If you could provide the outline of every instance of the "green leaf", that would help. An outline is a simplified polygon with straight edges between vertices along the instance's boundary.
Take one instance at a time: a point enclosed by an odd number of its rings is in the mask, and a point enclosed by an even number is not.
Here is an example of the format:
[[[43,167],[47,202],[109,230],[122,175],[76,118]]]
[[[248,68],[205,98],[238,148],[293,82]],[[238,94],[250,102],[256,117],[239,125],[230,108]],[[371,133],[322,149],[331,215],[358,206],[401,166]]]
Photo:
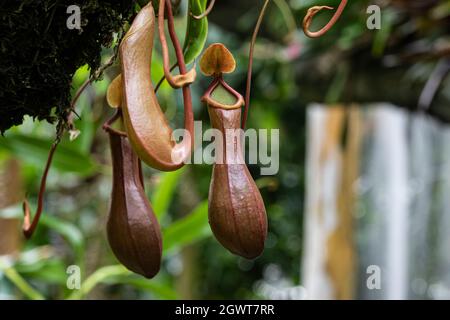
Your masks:
[[[90,67],[86,64],[79,68],[78,68],[73,77],[72,83],[75,87],[79,87],[88,79],[90,74],[89,68]]]
[[[208,22],[207,17],[197,20],[192,17],[190,13],[197,16],[201,14],[206,10],[207,0],[189,0],[188,12],[187,27],[185,40],[183,48],[185,53],[185,60],[186,64],[192,63],[202,52],[206,42],[208,34]]]
[[[81,258],[82,253],[85,245],[84,238],[80,230],[74,225],[67,221],[61,219],[57,217],[49,215],[45,212],[43,212],[40,220],[40,224],[49,228],[60,234],[71,246],[74,250],[77,255],[77,258]],[[17,204],[0,210],[0,218],[9,219],[13,218],[17,219],[21,219],[23,217],[22,206],[21,204]],[[34,209],[36,204],[31,204]]]
[[[17,133],[15,133],[4,138],[0,138],[0,150],[7,150],[15,155],[20,160],[37,166],[41,168],[43,167],[47,159],[50,148],[53,141],[51,140],[33,137]],[[90,175],[95,170],[96,166],[93,160],[89,156],[82,153],[69,145],[65,145],[61,144],[58,148],[54,156],[53,165],[54,168],[62,172],[69,172],[76,173],[83,176]]]
[[[164,252],[167,253],[211,236],[212,234],[208,221],[208,201],[206,200],[198,205],[189,215],[173,223],[163,231],[164,247]]]
[[[95,288],[99,284],[105,282],[108,278],[118,276],[131,274],[131,271],[127,270],[124,266],[120,265],[114,265],[110,266],[106,266],[101,268],[97,270],[86,279],[81,285],[81,289],[72,293],[67,299],[81,299]]]
[[[381,57],[384,53],[386,47],[393,28],[393,25],[395,21],[395,14],[390,11],[388,11],[382,14],[382,28],[376,31],[376,33],[373,39],[372,50],[372,55],[376,57]]]
[[[151,68],[152,72],[151,73],[152,80],[155,84],[156,83],[164,76],[163,61],[163,60],[160,54],[156,51],[153,54]]]
[[[11,267],[3,269],[0,265],[0,271],[2,271],[9,280],[28,298],[32,300],[44,300],[45,298],[36,290],[27,283],[15,269]]]
[[[15,268],[24,278],[42,281],[48,283],[63,285],[65,285],[67,279],[66,268],[66,263],[61,260],[52,257],[50,258],[39,260],[33,263],[26,263],[26,264],[18,262],[15,266]]]
[[[42,224],[60,234],[71,246],[74,250],[77,256],[78,260],[81,258],[83,253],[85,244],[83,235],[79,229],[74,225],[66,221],[51,215],[47,215],[44,213],[41,218],[41,222]]]
[[[168,210],[177,186],[181,175],[184,171],[184,168],[173,172],[166,172],[161,174],[161,180],[153,194],[152,201],[152,206],[155,213],[158,219],[162,219],[166,215]]]
[[[72,293],[67,299],[82,299],[98,285],[102,283],[107,284],[115,284],[119,283],[123,284],[127,284],[140,289],[154,293],[157,296],[163,299],[177,299],[177,293],[167,286],[154,280],[148,280],[140,277],[134,274],[121,265],[104,266],[97,270],[86,279],[81,285],[81,289]]]
[[[173,300],[178,299],[177,293],[169,286],[162,283],[156,282],[155,280],[151,280],[145,279],[140,276],[132,274],[133,275],[125,275],[115,276],[105,279],[104,283],[109,284],[125,284],[133,286],[133,287],[144,291],[149,292],[161,299],[168,300]]]

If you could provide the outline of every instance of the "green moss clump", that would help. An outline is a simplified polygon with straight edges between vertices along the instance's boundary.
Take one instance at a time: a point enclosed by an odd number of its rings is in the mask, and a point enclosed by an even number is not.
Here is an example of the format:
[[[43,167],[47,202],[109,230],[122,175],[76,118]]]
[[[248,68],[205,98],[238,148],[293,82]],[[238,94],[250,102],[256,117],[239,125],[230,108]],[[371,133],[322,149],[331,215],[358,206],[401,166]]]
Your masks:
[[[70,94],[72,77],[80,66],[88,64],[92,72],[99,68],[100,64],[102,46],[107,47],[111,46],[114,33],[120,31],[125,22],[130,20],[134,12],[135,0],[88,0],[84,1],[70,0],[0,0],[0,132],[3,133],[12,126],[21,124],[25,114],[41,120],[53,121],[66,115],[70,106]],[[81,30],[70,30],[65,26],[70,15],[66,11],[69,5],[78,5],[81,10]],[[51,115],[54,107],[56,117]]]

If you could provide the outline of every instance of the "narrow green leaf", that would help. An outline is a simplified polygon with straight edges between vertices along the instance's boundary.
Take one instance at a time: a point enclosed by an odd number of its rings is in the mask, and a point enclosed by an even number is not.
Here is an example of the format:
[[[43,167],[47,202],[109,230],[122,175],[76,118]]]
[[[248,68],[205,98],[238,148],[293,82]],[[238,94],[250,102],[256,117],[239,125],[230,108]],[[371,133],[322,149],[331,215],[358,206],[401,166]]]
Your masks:
[[[81,285],[81,289],[72,293],[67,299],[73,300],[76,299],[82,299],[98,285],[102,283],[107,284],[118,284],[118,283],[130,285],[136,288],[151,292],[163,299],[177,299],[177,293],[169,287],[154,280],[148,280],[140,277],[134,274],[121,265],[114,265],[110,266],[106,266],[99,269],[89,276]]]
[[[109,284],[125,284],[133,286],[133,287],[153,294],[157,297],[161,299],[168,300],[173,300],[178,299],[177,293],[169,286],[165,285],[154,280],[149,280],[133,274],[123,276],[123,275],[112,277],[105,279],[104,283]]]
[[[372,50],[372,55],[376,57],[380,57],[383,55],[392,31],[393,26],[395,19],[394,13],[388,11],[382,15],[382,28],[376,31],[376,33],[373,39]]]
[[[16,133],[5,137],[0,137],[0,150],[7,150],[15,155],[19,159],[28,163],[30,163],[39,167],[43,167],[47,159],[50,147],[53,141],[46,139],[38,138]],[[94,161],[90,157],[71,147],[70,146],[61,144],[56,151],[53,162],[53,167],[62,172],[70,172],[85,176],[91,174],[95,169]]]
[[[36,280],[50,284],[66,285],[67,276],[66,271],[67,263],[60,259],[55,257],[48,257],[45,259],[38,260],[34,263],[21,263],[20,261],[14,266],[17,271],[25,278],[31,280]]]
[[[75,250],[77,257],[81,257],[85,245],[84,238],[80,230],[74,225],[67,221],[61,219],[55,216],[48,215],[46,212],[43,212],[40,220],[40,224],[49,228],[60,234],[71,246]],[[13,218],[20,219],[23,217],[22,206],[21,204],[17,204],[0,210],[0,218],[9,219]],[[31,205],[34,209],[36,205],[32,203]]]
[[[72,83],[75,87],[79,87],[88,79],[90,74],[89,68],[90,67],[86,64],[79,68],[78,68],[73,77]]]
[[[79,229],[75,225],[71,224],[66,221],[51,215],[47,215],[44,213],[40,222],[47,227],[53,230],[58,233],[65,238],[65,239],[71,246],[74,250],[78,258],[81,258],[84,248],[85,243],[83,235]]]
[[[206,200],[198,205],[189,215],[173,223],[163,231],[164,245],[164,252],[167,253],[211,236],[212,234],[208,221],[208,201]]]
[[[166,215],[173,198],[175,191],[179,181],[180,177],[184,171],[184,168],[173,172],[166,172],[161,174],[161,179],[152,197],[152,203],[153,209],[158,219],[162,219]]]
[[[81,299],[94,289],[98,284],[102,283],[108,279],[108,278],[118,276],[127,275],[131,274],[131,271],[127,270],[124,266],[120,265],[114,265],[110,266],[106,266],[101,268],[97,270],[86,279],[81,285],[81,289],[72,293],[68,298],[68,299],[72,300]]]
[[[187,64],[192,63],[202,52],[206,42],[208,34],[208,22],[207,17],[197,20],[192,17],[190,13],[197,16],[203,13],[206,9],[207,4],[207,0],[189,0],[188,13],[186,35],[184,44],[185,60]]]
[[[10,267],[1,270],[10,281],[28,298],[32,300],[44,300],[45,298],[36,290],[28,284],[14,268]]]

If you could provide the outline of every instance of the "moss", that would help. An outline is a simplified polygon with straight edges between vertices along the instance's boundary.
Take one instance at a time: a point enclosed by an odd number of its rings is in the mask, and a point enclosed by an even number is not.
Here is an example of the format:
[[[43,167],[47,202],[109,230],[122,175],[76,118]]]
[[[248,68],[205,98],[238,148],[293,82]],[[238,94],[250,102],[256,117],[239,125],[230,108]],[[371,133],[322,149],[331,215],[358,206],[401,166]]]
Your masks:
[[[92,72],[99,68],[102,46],[107,47],[111,46],[114,32],[120,31],[125,21],[129,21],[134,12],[135,0],[110,1],[90,0],[83,1],[69,0],[0,0],[0,132],[2,133],[12,126],[21,124],[25,114],[41,120],[53,121],[67,113],[70,106],[70,94],[72,77],[77,69],[84,64],[88,64]],[[69,30],[65,25],[69,16],[66,12],[68,5],[78,5],[81,10],[82,30]]]

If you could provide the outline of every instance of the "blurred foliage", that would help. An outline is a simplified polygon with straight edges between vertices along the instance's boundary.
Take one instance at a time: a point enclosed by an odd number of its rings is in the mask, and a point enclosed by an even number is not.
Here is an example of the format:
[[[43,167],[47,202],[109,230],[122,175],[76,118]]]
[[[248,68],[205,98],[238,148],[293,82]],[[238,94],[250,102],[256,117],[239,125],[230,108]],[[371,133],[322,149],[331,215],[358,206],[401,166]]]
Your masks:
[[[212,237],[207,218],[207,198],[212,166],[202,165],[189,166],[176,173],[161,173],[145,167],[147,192],[163,228],[165,253],[162,271],[153,281],[132,274],[119,265],[109,249],[104,232],[111,187],[111,166],[106,135],[100,130],[101,125],[112,112],[106,106],[104,97],[107,86],[118,72],[117,65],[108,69],[103,79],[88,87],[78,103],[76,125],[82,134],[73,143],[64,138],[49,176],[44,218],[33,239],[25,243],[17,256],[0,258],[0,296],[8,298],[104,298],[117,299],[152,298],[159,299],[190,298],[271,298],[300,283],[300,263],[302,252],[304,184],[305,178],[304,167],[306,148],[306,106],[312,102],[336,103],[341,102],[387,101],[416,110],[418,97],[433,68],[448,47],[449,1],[350,1],[337,25],[323,38],[311,40],[306,38],[298,27],[308,8],[313,5],[338,5],[338,0],[273,0],[255,50],[254,77],[248,127],[280,129],[280,172],[274,177],[260,177],[258,164],[249,168],[261,189],[269,219],[269,233],[264,254],[253,262],[230,254]],[[235,54],[238,68],[226,81],[239,91],[244,92],[247,62],[248,42],[262,1],[219,0],[209,18],[209,31],[207,43],[222,42]],[[10,129],[0,141],[0,160],[13,156],[22,161],[22,176],[31,199],[36,199],[39,180],[48,149],[53,139],[53,128],[47,123],[33,123],[28,117],[22,127]],[[181,95],[175,94],[165,82],[158,93],[167,117],[176,125],[182,125]],[[449,100],[450,84],[447,79],[428,112],[445,122],[450,120]],[[207,109],[198,101],[209,84],[208,79],[199,76],[199,81],[192,87],[196,120],[202,120],[203,130],[209,129]],[[82,272],[82,289],[74,292],[66,288],[66,268],[73,264],[80,265]],[[381,30],[367,30],[367,6],[378,3],[382,9],[383,22]],[[72,83],[72,94],[89,77],[89,68],[85,66],[77,70]],[[161,59],[156,50],[153,57],[152,76],[155,83],[163,76]],[[182,3],[176,25],[180,37],[184,37],[186,5]],[[324,12],[317,16],[311,29],[318,29],[327,22],[333,12]],[[21,217],[20,206],[0,211],[1,216]],[[109,49],[103,49],[103,61],[114,53]]]

